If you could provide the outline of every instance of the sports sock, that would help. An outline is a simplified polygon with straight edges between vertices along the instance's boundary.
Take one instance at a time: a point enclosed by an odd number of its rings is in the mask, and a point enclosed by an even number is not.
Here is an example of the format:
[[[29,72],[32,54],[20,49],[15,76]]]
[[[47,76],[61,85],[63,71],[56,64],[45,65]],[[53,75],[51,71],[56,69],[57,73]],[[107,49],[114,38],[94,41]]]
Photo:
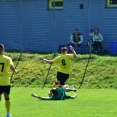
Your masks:
[[[10,100],[6,100],[5,103],[6,109],[8,114],[10,111]]]
[[[52,88],[57,88],[57,84],[58,86],[57,80],[54,84],[53,82]]]
[[[56,88],[57,86],[57,84],[55,83],[53,83],[52,88]]]

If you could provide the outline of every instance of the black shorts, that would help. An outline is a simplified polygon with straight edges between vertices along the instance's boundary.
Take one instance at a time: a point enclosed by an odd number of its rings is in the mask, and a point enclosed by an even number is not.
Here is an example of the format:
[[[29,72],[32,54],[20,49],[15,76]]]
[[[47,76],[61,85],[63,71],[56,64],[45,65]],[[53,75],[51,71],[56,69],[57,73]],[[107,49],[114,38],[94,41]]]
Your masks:
[[[10,85],[6,86],[0,86],[0,94],[5,93],[8,95],[10,94]]]
[[[60,72],[57,72],[57,80],[59,80],[61,85],[64,85],[66,81],[69,77],[69,74],[65,74]]]

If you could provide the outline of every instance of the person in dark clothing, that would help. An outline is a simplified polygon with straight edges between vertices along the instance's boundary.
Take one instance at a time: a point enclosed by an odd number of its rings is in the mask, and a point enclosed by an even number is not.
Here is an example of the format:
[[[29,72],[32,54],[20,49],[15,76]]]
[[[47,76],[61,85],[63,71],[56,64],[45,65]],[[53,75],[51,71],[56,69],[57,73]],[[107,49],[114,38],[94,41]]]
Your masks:
[[[95,27],[94,32],[92,36],[93,43],[92,47],[93,45],[93,51],[97,53],[97,52],[102,52],[102,46],[103,36],[102,36],[100,32],[99,34],[99,29],[97,27],[96,29]],[[100,51],[99,50],[100,48]]]
[[[83,47],[84,49],[83,44],[83,35],[77,30],[79,29],[75,29],[73,33],[71,34],[70,41],[68,44],[68,46],[75,46],[80,47],[82,51],[84,51]]]

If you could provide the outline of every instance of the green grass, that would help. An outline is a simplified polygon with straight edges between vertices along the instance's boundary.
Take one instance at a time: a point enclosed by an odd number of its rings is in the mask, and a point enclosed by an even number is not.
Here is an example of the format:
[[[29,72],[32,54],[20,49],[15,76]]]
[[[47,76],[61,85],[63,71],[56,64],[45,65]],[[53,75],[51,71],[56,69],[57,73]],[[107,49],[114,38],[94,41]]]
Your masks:
[[[58,70],[58,65],[56,64],[52,65],[48,79],[46,84],[46,88],[43,89],[41,88],[44,82],[46,75],[48,71],[49,66],[50,65],[43,62],[41,63],[38,59],[39,56],[43,56],[48,59],[52,59],[53,54],[23,53],[22,58],[21,56],[20,61],[18,67],[17,66],[18,73],[13,76],[12,84],[11,97],[11,114],[15,117],[116,117],[117,115],[117,90],[116,92],[117,84],[117,56],[103,55],[104,56],[96,55],[92,55],[89,65],[87,69],[84,81],[82,87],[81,86],[82,89],[77,90],[77,98],[73,100],[55,101],[44,101],[33,98],[29,95],[33,92],[40,95],[41,96],[47,96],[49,89],[53,83],[56,79],[56,73]],[[77,89],[78,88],[82,79],[87,62],[89,56],[88,54],[82,55],[79,54],[77,59],[75,59],[70,63],[72,64],[70,76],[66,84],[71,85],[75,85]],[[7,52],[6,55],[10,56],[13,60],[15,64],[18,62],[19,53]],[[4,101],[2,96],[2,100],[0,104],[0,117],[5,117],[6,113],[6,111],[4,107]],[[73,92],[69,92],[69,95],[73,95],[75,93]]]
[[[91,57],[86,73],[85,78],[83,84],[81,88],[117,88],[117,56],[103,55],[104,56],[98,55],[94,55],[94,53]],[[38,60],[39,56],[43,56],[48,59],[52,59],[53,55],[54,54],[49,54],[27,53],[23,53],[18,66],[17,69],[19,72],[13,76],[12,86],[19,87],[42,87],[43,84],[47,74],[49,66],[49,64],[42,62],[42,63]],[[83,54],[85,55],[78,54],[78,58],[77,59],[73,59],[71,63],[71,71],[69,79],[67,80],[67,84],[71,85],[75,85],[77,88],[80,85],[84,72],[88,59],[89,55],[87,54]],[[48,78],[47,82],[46,87],[51,87],[51,86],[56,79],[56,73],[58,70],[58,64],[53,64],[55,65],[52,65]],[[13,53],[5,53],[8,55],[12,58],[15,64],[17,63],[19,55],[19,53],[15,53],[11,52]]]
[[[39,95],[43,96],[47,96],[47,94],[49,90],[48,88],[44,88],[43,90],[40,88],[12,88],[11,91],[11,113],[13,117],[116,117],[117,115],[117,91],[114,89],[81,89],[77,90],[77,98],[73,100],[73,99],[66,100],[62,101],[44,101],[36,99],[30,96],[30,93],[33,92]],[[0,106],[0,117],[5,117],[6,113],[4,105],[4,100],[2,99]],[[74,92],[70,92],[67,94],[71,95],[75,93]]]

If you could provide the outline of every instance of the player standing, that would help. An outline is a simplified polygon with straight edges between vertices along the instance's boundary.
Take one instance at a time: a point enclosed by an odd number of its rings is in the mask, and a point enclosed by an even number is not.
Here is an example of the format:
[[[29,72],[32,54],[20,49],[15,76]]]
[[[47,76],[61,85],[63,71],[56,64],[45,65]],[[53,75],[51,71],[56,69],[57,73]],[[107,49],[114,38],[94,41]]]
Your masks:
[[[4,94],[5,102],[6,109],[7,113],[6,117],[11,117],[10,112],[10,95],[9,97],[10,93],[10,80],[9,67],[13,72],[17,73],[17,70],[14,68],[13,63],[10,57],[4,55],[4,50],[5,52],[4,47],[4,45],[2,44],[0,44],[0,102],[1,100],[2,94]]]
[[[69,46],[71,51],[72,51],[73,54],[68,54],[68,49],[65,47],[62,48],[61,51],[62,54],[54,59],[52,60],[48,60],[43,58],[45,57],[40,57],[40,60],[44,61],[50,64],[57,63],[59,64],[59,71],[57,73],[57,82],[54,83],[52,88],[55,88],[58,84],[60,88],[61,87],[65,84],[65,83],[68,78],[69,78],[71,61],[72,58],[77,58],[77,55],[73,47],[71,46]]]

